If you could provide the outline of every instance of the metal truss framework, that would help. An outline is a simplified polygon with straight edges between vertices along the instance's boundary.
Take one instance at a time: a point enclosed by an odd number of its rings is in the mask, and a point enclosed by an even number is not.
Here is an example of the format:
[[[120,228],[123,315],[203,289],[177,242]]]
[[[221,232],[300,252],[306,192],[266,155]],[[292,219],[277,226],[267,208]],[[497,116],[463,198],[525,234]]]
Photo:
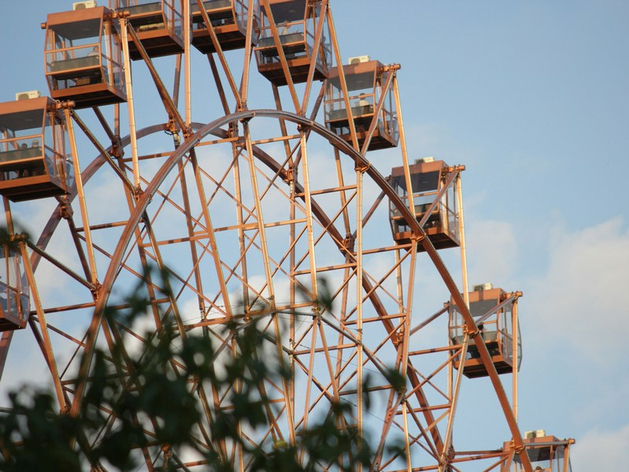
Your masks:
[[[241,55],[226,55],[200,0],[204,23],[217,52],[207,56],[222,108],[211,123],[192,122],[192,108],[204,106],[192,97],[189,24],[185,29],[185,52],[176,59],[176,78],[171,91],[124,14],[117,15],[123,40],[128,102],[114,106],[111,120],[98,108],[93,109],[100,127],[90,127],[69,104],[63,105],[77,178],[76,192],[61,198],[37,242],[20,243],[34,302],[28,326],[50,371],[60,409],[75,415],[83,400],[93,349],[116,343],[123,331],[143,343],[142,333],[107,321],[102,315],[118,290],[142,282],[153,312],[141,329],[159,330],[164,323],[174,323],[181,334],[203,331],[210,335],[228,356],[235,343],[219,329],[227,320],[259,318],[270,345],[289,360],[295,382],[266,382],[260,387],[276,404],[268,431],[248,437],[253,445],[289,442],[334,400],[355,403],[357,416],[340,428],[357,427],[380,438],[373,470],[457,470],[470,459],[487,461],[487,470],[506,470],[516,453],[527,472],[531,467],[510,401],[462,295],[467,292],[464,244],[461,250],[463,286],[457,284],[415,216],[413,201],[403,201],[367,157],[367,149],[376,125],[369,127],[361,146],[354,123],[350,121],[351,143],[344,140],[318,122],[325,86],[314,80],[314,60],[304,85],[294,84],[285,53],[278,47],[289,99],[283,104],[279,87],[271,84],[274,109],[247,109],[253,48],[249,39]],[[463,369],[460,364],[471,341],[477,346],[513,437],[511,450],[458,452],[452,434]],[[446,308],[425,319],[413,319],[418,252],[425,251],[466,321],[467,333],[462,345],[433,342],[416,349],[420,335],[445,316]],[[147,67],[164,106],[163,120],[141,130],[135,127],[132,73],[127,41],[132,41],[143,60],[132,67]],[[213,411],[231,407],[221,402],[226,394],[191,382],[208,414],[198,426],[198,442],[208,449],[217,449],[244,470],[239,451],[226,444],[214,444],[208,433]],[[382,225],[388,225],[388,201],[409,221],[415,239],[402,246],[382,237]],[[400,136],[398,165],[409,166],[395,64],[385,87],[395,98]],[[61,301],[40,296],[41,277],[55,277],[74,286],[73,295]],[[342,63],[329,1],[323,0],[315,42],[321,43],[324,19],[330,27],[331,45],[337,65]],[[160,282],[144,277],[141,268],[150,262],[170,274],[173,296]],[[406,390],[396,392],[385,377],[386,367],[396,368],[407,380]],[[378,396],[373,411],[363,404],[363,379],[370,374],[372,394]],[[186,469],[203,468],[203,462],[174,450],[174,458]],[[334,309],[320,312],[316,302],[322,290],[329,290]],[[143,453],[147,469],[154,470],[163,458],[147,448]],[[2,364],[13,337],[16,343],[24,333],[6,332],[2,339]],[[9,231],[21,208],[4,199]],[[387,444],[401,438],[408,459],[386,451]],[[93,144],[97,157],[86,162],[92,150],[77,148],[77,134]],[[461,199],[460,167],[453,167],[449,175]],[[173,136],[170,146],[155,151],[155,142],[163,143],[163,131]],[[102,204],[103,181],[117,204]],[[131,366],[120,365],[121,376],[131,378]],[[121,116],[129,123],[129,132],[122,131]],[[251,20],[247,26],[248,37],[254,34]],[[341,83],[348,98],[347,88],[341,71]],[[272,34],[279,45],[277,27]]]

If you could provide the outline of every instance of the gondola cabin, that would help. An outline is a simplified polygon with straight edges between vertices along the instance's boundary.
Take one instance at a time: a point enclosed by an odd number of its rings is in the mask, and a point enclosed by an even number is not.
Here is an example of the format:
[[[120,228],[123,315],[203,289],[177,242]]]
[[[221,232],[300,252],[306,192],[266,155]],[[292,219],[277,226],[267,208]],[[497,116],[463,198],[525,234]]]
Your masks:
[[[445,162],[430,157],[419,160],[408,168],[408,176],[412,189],[412,198],[415,211],[415,217],[418,222],[423,222],[423,229],[436,249],[442,249],[460,246],[459,215],[459,207],[456,192],[456,186],[454,181],[446,186],[446,180],[451,170]],[[397,244],[407,244],[411,242],[413,235],[409,223],[396,207],[390,202],[390,220],[393,238]],[[390,177],[390,184],[402,200],[409,204],[409,195],[406,172],[404,167],[394,167]],[[418,250],[423,252],[423,246],[419,243]]]
[[[66,12],[50,14],[45,24],[46,32],[45,61],[46,77],[52,98],[59,100],[73,100],[76,108],[82,108],[106,105],[126,101],[120,42],[111,15],[111,11],[104,7],[94,7]]]
[[[495,288],[490,284],[474,286],[474,291],[469,293],[469,309],[479,329],[479,334],[485,343],[498,374],[512,373],[515,366],[518,370],[521,357],[521,343],[517,318],[517,298],[499,288]],[[474,340],[470,339],[462,373],[469,378],[483,377],[488,375],[487,369],[481,359],[480,354]],[[452,345],[459,345],[464,341],[465,322],[456,304],[451,300],[449,312],[450,318],[450,337]],[[514,351],[514,338],[518,339]]]
[[[534,472],[572,472],[570,457],[570,446],[575,443],[573,439],[559,439],[555,436],[549,435],[543,430],[525,432],[523,440],[525,448],[531,462],[532,468]],[[510,452],[510,461],[507,460],[499,472],[524,472],[524,468],[520,455],[515,453],[512,442],[507,442],[503,445],[505,452]]]
[[[370,127],[374,125],[375,129],[367,150],[375,150],[389,148],[397,146],[399,136],[398,132],[397,113],[391,87],[386,86],[389,76],[393,72],[377,61],[371,60],[367,55],[351,58],[349,64],[342,66],[342,70],[347,88],[350,109],[343,93],[341,77],[341,70],[338,66],[330,71],[325,100],[325,123],[328,128],[349,143],[353,143],[350,131],[350,120],[353,121],[357,133],[358,143],[362,147]],[[377,107],[382,100],[382,106],[378,112]]]
[[[326,17],[321,15],[321,0],[269,0],[270,12],[262,7],[260,37],[255,52],[259,72],[275,85],[280,86],[288,84],[280,59],[280,52],[273,33],[274,28],[277,33],[279,42],[286,58],[291,78],[294,83],[302,83],[307,81],[310,68],[314,62],[314,80],[323,80],[327,78],[332,59],[331,50],[328,43],[330,36]],[[319,25],[322,27],[318,48],[316,38]]]
[[[148,56],[152,58],[182,53],[184,49],[182,5],[180,0],[114,0],[114,7],[118,12],[125,11],[129,12],[128,23],[132,26]],[[129,45],[129,55],[132,60],[138,60],[142,57],[136,44],[129,35],[128,41]]]
[[[47,97],[22,99],[11,102],[0,103],[0,194],[9,199],[16,202],[43,198],[68,193],[73,187],[73,168],[66,154],[68,147],[66,143],[67,137],[64,116],[56,107],[56,102]]]
[[[253,2],[253,11],[249,11],[249,0],[204,0],[203,5],[222,50],[227,51],[245,48],[247,40],[247,23],[249,16],[253,14],[251,45],[256,46],[259,29],[259,2]],[[202,13],[196,0],[190,0],[191,4],[192,26],[192,43],[201,53],[208,54],[216,51]]]
[[[25,328],[30,310],[30,303],[29,288],[22,265],[22,259],[18,245],[7,245],[0,246],[0,332],[15,330]]]

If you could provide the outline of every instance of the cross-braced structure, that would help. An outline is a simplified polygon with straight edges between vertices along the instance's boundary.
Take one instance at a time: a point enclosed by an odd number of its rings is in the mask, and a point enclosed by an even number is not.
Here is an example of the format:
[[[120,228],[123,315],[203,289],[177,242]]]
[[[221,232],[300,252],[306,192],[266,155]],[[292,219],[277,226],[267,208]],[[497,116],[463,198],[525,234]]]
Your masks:
[[[483,461],[484,470],[530,471],[539,456],[525,453],[548,446],[545,470],[568,472],[568,441],[522,437],[516,421],[517,375],[520,357],[517,304],[520,293],[485,287],[467,290],[461,176],[464,168],[433,159],[414,160],[406,146],[397,76],[399,68],[360,55],[343,64],[329,0],[110,1],[109,8],[79,1],[73,11],[49,14],[46,23],[45,71],[51,98],[26,98],[0,105],[0,187],[12,243],[3,252],[2,363],[21,337],[30,336],[39,347],[62,411],[78,412],[89,384],[92,353],[97,346],[112,350],[124,335],[142,345],[145,333],[173,325],[180,337],[202,331],[219,347],[217,361],[235,351],[234,339],[219,328],[226,323],[256,320],[270,346],[292,371],[291,381],[262,381],[258,388],[274,403],[267,430],[241,432],[250,443],[269,448],[291,442],[334,402],[352,402],[356,413],[338,426],[378,438],[372,470],[464,470],[471,461]],[[461,453],[452,437],[463,377],[489,377],[512,437],[501,449]],[[214,412],[231,408],[226,393],[191,381],[205,413],[194,441],[231,459],[236,470],[248,468],[239,448],[215,442],[208,432]],[[444,306],[418,308],[414,295],[420,257],[431,263],[451,298]],[[150,300],[149,311],[139,330],[104,317],[105,308],[120,303],[129,286]],[[13,223],[30,203],[56,199],[56,205],[37,239],[20,238]],[[204,461],[185,451],[167,451],[184,470],[203,469]],[[145,446],[142,455],[149,471],[163,460],[161,444]],[[437,251],[450,248],[462,255],[453,273]],[[388,369],[395,369],[406,381],[405,388],[391,386]],[[387,152],[387,167],[372,164],[371,153]],[[168,277],[157,280],[141,268],[156,265]],[[132,365],[116,366],[132,389]],[[507,373],[514,380],[506,390],[499,375]],[[370,410],[364,403],[365,394],[374,395]],[[386,446],[394,442],[404,445],[396,453]],[[443,337],[426,336],[437,325]],[[211,74],[197,81],[200,67]],[[188,374],[173,362],[176,375]],[[154,94],[147,104],[147,88]],[[319,464],[333,470],[336,464]]]

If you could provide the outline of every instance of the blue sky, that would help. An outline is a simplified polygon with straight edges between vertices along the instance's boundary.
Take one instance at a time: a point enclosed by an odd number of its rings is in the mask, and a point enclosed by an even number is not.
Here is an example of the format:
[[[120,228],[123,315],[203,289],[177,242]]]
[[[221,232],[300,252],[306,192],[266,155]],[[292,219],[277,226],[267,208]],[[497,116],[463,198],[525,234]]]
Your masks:
[[[629,284],[629,234],[625,185],[629,172],[629,35],[629,2],[619,0],[423,1],[330,0],[343,58],[366,54],[384,63],[400,63],[398,77],[410,158],[432,156],[466,166],[463,178],[470,283],[490,281],[509,290],[523,290],[520,312],[524,346],[520,391],[520,422],[523,429],[543,429],[559,437],[575,437],[573,471],[622,470],[624,449],[629,442],[629,373],[624,354],[624,335],[629,329],[629,312],[624,291]],[[43,33],[39,26],[48,13],[70,9],[71,2],[54,0],[4,1],[0,3],[0,35],[5,45],[0,51],[0,101],[11,101],[18,90],[46,89],[43,73]],[[386,153],[373,153],[372,162],[386,169]],[[471,396],[477,387],[469,386]]]

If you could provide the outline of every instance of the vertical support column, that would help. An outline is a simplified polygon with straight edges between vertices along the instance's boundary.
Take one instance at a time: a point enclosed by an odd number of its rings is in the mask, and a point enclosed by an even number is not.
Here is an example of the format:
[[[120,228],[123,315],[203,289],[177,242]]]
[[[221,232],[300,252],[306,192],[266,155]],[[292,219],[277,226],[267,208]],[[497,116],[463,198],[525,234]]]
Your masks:
[[[318,299],[318,290],[314,241],[313,227],[312,208],[311,194],[308,163],[308,158],[306,146],[306,135],[305,130],[301,129],[300,134],[300,144],[302,161],[304,188],[304,198],[306,210],[306,222],[307,226],[310,267],[311,282],[313,301]]]
[[[411,248],[410,265],[408,277],[408,291],[406,303],[401,305],[406,312],[404,318],[404,329],[402,343],[403,343],[401,355],[401,375],[406,381],[408,374],[408,368],[409,360],[408,356],[410,340],[411,322],[414,289],[412,281],[415,279],[415,274],[417,258],[417,245],[413,244]],[[402,410],[406,453],[407,457],[407,472],[412,472],[412,467],[410,444],[410,432],[408,426],[408,406],[407,401],[402,399]],[[401,270],[399,262],[400,254],[400,250],[396,248],[396,262],[398,274],[398,282],[400,294],[403,284]]]
[[[291,179],[289,184],[290,188],[290,225],[289,230],[290,252],[289,258],[290,262],[290,275],[291,281],[289,291],[289,302],[291,306],[295,306],[297,284],[295,280],[296,262],[296,251],[295,247],[296,241],[296,226],[295,222],[296,214],[296,207],[295,182],[297,178],[297,169],[294,167],[291,158]],[[296,338],[296,314],[291,310],[289,321],[289,367],[291,374],[291,378],[295,379],[296,371],[295,358]],[[288,400],[295,411],[295,380],[290,383],[290,389],[288,393]]]
[[[190,1],[183,1],[184,35],[184,90],[185,98],[184,102],[185,110],[185,125],[189,128],[192,121],[191,100],[191,65],[190,61],[191,57],[190,53],[191,43],[191,26]]]
[[[134,177],[134,185],[137,190],[140,186],[140,177],[136,130],[132,82],[128,38],[128,34],[127,30],[128,22],[126,18],[120,17],[120,26],[123,49],[123,54],[125,81],[125,86],[127,97],[127,102],[130,138],[131,144],[133,171]]]
[[[244,226],[245,218],[243,212],[243,205],[237,205],[236,214],[238,230],[238,236],[242,275],[243,280],[248,280],[248,269],[246,253],[247,247],[245,240],[245,231]],[[240,150],[234,143],[232,146],[233,158],[233,169],[235,196],[238,202],[242,202],[243,198],[239,160]],[[250,303],[248,286],[243,283],[242,301],[246,316],[251,307]],[[235,126],[231,125],[229,130],[233,130]]]
[[[90,283],[96,287],[98,278],[90,227],[82,179],[81,169],[77,151],[74,131],[70,108],[66,106],[64,109],[66,123],[75,173],[75,183],[77,190],[77,194],[79,201],[82,221],[86,244],[90,269]]]
[[[402,407],[403,422],[404,432],[404,438],[406,457],[406,468],[407,472],[412,472],[412,464],[410,446],[410,438],[408,424],[408,409],[407,402],[403,400]]]
[[[414,288],[413,284],[409,282],[408,286],[407,299],[404,308],[404,329],[402,341],[402,356],[401,373],[404,378],[407,378],[408,366],[409,361],[408,358],[411,324],[411,320],[413,301]],[[408,277],[408,281],[413,281],[415,279],[415,275],[417,259],[417,245],[413,244],[411,248],[411,252]],[[399,256],[399,250],[396,250],[396,264],[400,265],[397,259]]]
[[[362,251],[363,223],[363,175],[364,169],[357,167],[356,172],[357,197],[356,214],[356,261],[357,265],[356,270],[356,279],[357,327],[357,414],[357,425],[360,441],[359,448],[362,448],[362,436],[364,432],[363,423],[363,411],[364,407],[363,396],[363,311],[363,255]],[[357,471],[362,472],[362,465],[359,461]]]
[[[458,218],[458,229],[460,241],[461,259],[462,281],[463,299],[469,310],[469,294],[467,270],[466,248],[464,222],[464,216],[462,194],[460,171],[456,177],[455,186],[456,200],[456,204],[458,211],[457,220]]]

